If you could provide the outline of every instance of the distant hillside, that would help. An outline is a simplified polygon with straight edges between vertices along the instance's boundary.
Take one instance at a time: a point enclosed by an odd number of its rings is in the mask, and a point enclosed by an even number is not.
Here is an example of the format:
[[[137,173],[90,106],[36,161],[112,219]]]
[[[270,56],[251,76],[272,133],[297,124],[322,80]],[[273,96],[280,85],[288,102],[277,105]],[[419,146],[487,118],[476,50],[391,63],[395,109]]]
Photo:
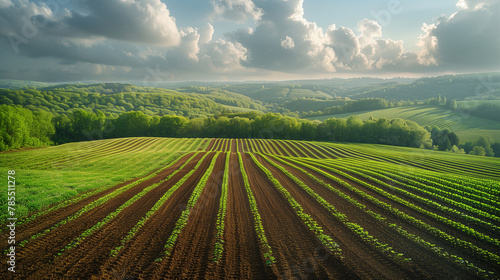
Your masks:
[[[417,105],[415,106],[406,106],[377,110],[324,116],[312,117],[306,119],[323,121],[326,119],[334,117],[337,118],[346,118],[352,115],[358,115],[362,120],[366,120],[371,117],[380,118],[384,117],[389,119],[398,118],[412,120],[422,126],[436,126],[442,129],[447,128],[455,132],[460,137],[460,142],[475,141],[481,136],[490,137],[498,143],[500,140],[500,122],[471,116],[452,111],[442,107]]]
[[[460,101],[468,99],[494,99],[500,97],[500,73],[495,73],[491,74],[477,74],[455,75],[442,76],[429,78],[422,78],[407,84],[371,85],[349,89],[337,94],[348,97],[352,99],[376,97],[392,100],[422,100],[435,97],[440,94],[443,97]]]
[[[300,98],[289,101],[286,101],[282,106],[286,109],[290,110],[292,112],[313,112],[322,111],[329,107],[336,106],[342,106],[348,102],[350,102],[350,98],[344,99],[346,98],[339,98],[327,100],[323,100],[307,98]]]
[[[183,93],[171,90],[155,88],[142,88],[127,84],[93,84],[89,85],[71,85],[47,87],[39,90],[27,89],[12,90],[8,89],[0,89],[0,104],[13,105],[20,105],[33,111],[42,110],[58,114],[67,113],[74,109],[82,109],[95,112],[100,111],[107,115],[115,116],[121,113],[131,111],[140,111],[148,115],[177,115],[189,117],[200,117],[223,113],[233,112],[233,111],[207,97],[193,93]]]
[[[51,83],[32,81],[15,80],[9,79],[0,79],[0,88],[13,89],[19,89],[27,87],[33,87],[37,88],[46,87],[56,84],[55,83]]]

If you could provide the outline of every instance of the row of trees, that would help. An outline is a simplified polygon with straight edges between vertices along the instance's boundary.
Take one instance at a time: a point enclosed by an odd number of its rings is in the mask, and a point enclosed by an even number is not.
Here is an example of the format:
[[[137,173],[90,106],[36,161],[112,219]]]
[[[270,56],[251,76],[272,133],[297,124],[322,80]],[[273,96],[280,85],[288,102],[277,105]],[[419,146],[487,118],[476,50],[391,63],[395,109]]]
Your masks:
[[[25,147],[37,147],[71,142],[123,137],[151,136],[158,137],[211,137],[238,138],[294,139],[301,140],[335,141],[384,144],[401,146],[433,148],[438,150],[487,156],[500,156],[500,142],[496,143],[482,137],[478,141],[459,144],[458,136],[449,130],[432,127],[423,128],[414,122],[400,119],[389,120],[384,118],[362,121],[358,116],[352,116],[347,119],[328,119],[323,122],[305,120],[271,113],[263,114],[255,112],[223,115],[213,117],[189,119],[181,116],[150,116],[138,111],[121,113],[117,118],[107,116],[101,111],[94,112],[80,109],[73,110],[68,114],[55,115],[41,110],[33,111],[17,106],[0,105],[0,150],[3,151]]]
[[[108,119],[102,114],[79,110],[68,116],[60,116],[55,118],[56,142],[61,143],[66,142],[105,138],[144,136],[171,137],[212,137],[235,138],[260,138],[356,142],[365,143],[376,143],[403,146],[418,147],[429,142],[429,133],[423,128],[414,122],[402,120],[372,119],[363,122],[357,115],[346,119],[329,119],[324,122],[304,120],[272,113],[263,114],[251,113],[240,115],[188,119],[181,116],[149,116],[139,112],[132,112],[122,113],[117,119]]]
[[[145,136],[168,137],[207,137],[286,139],[375,143],[413,147],[419,147],[430,143],[430,133],[414,122],[399,119],[389,120],[382,118],[363,121],[358,116],[352,116],[347,119],[329,119],[323,122],[304,120],[273,113],[261,114],[254,112],[242,114],[222,115],[216,117],[187,119],[181,116],[150,116],[138,111],[121,113],[117,118],[107,116],[101,111],[94,112],[80,109],[73,110],[68,114],[63,114],[55,116],[43,111],[32,112],[19,106],[3,106],[0,122],[2,133],[0,141],[2,150],[14,149],[26,146],[40,146],[55,143],[62,143],[109,138]]]

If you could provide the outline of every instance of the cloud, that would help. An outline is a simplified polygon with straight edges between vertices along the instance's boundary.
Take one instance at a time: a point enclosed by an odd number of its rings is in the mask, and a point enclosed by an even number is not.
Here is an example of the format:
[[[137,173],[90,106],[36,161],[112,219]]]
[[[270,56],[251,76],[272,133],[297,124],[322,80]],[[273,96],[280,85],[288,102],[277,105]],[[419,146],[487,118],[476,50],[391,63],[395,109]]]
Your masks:
[[[247,51],[241,44],[227,41],[222,39],[206,41],[202,41],[203,33],[207,31],[206,27],[199,30],[196,28],[188,27],[181,29],[181,42],[179,46],[172,47],[168,48],[164,54],[158,53],[149,55],[145,64],[152,69],[160,69],[157,71],[166,73],[161,77],[168,78],[179,78],[196,79],[196,77],[215,77],[219,74],[227,73],[234,74],[248,72],[240,63],[246,60],[246,55]],[[209,27],[208,31],[209,35],[211,32]]]
[[[0,9],[6,8],[11,6],[14,4],[10,1],[12,0],[0,0]]]
[[[428,25],[424,23],[422,28],[423,34],[419,36],[419,40],[417,44],[421,49],[418,54],[418,62],[423,65],[427,66],[432,65],[438,65],[436,60],[438,47],[438,41],[436,36],[431,33],[437,28],[435,24]]]
[[[141,5],[135,0],[111,0],[107,1],[85,0],[83,4],[86,11],[71,11],[59,6],[47,6],[49,2],[37,2],[19,1],[0,9],[0,16],[7,23],[0,26],[0,41],[12,47],[13,52],[35,57],[42,57],[49,56],[63,59],[95,63],[102,59],[104,63],[111,63],[111,65],[130,63],[130,54],[137,52],[134,44],[154,46],[171,46],[180,44],[182,36],[175,25],[175,20],[171,17],[165,5],[158,0],[144,0]],[[123,60],[117,57],[123,53],[127,53]],[[122,41],[121,45],[115,42]]]
[[[207,23],[200,31],[200,44],[205,44],[211,41],[214,33],[214,27],[209,23]]]
[[[361,36],[360,34],[359,39],[361,45],[365,46],[374,42],[376,37],[377,38],[382,36],[382,28],[379,23],[375,21],[366,19],[364,19],[357,23],[358,30],[361,32]]]
[[[256,7],[256,6],[252,0],[212,0],[213,10],[213,17],[238,22],[244,22],[250,19],[256,20],[260,19],[263,13],[261,9]]]
[[[389,39],[382,39],[382,27],[375,21],[364,19],[358,23],[358,34],[349,28],[332,25],[325,31],[313,22],[309,22],[304,16],[303,0],[289,0],[287,1],[262,1],[256,2],[263,12],[262,18],[258,21],[254,31],[240,30],[229,34],[229,38],[242,44],[248,51],[248,58],[242,65],[270,70],[297,73],[312,73],[383,70],[388,65],[392,66],[398,63],[400,59],[405,59],[403,46],[403,42]]]
[[[155,69],[161,79],[197,79],[243,77],[296,77],[320,75],[325,77],[332,73],[349,73],[370,74],[408,72],[451,71],[497,69],[500,64],[500,13],[500,2],[491,0],[461,0],[457,2],[457,12],[449,16],[440,17],[433,23],[423,25],[418,45],[419,52],[405,52],[402,41],[384,38],[383,28],[377,21],[362,19],[354,29],[333,24],[325,29],[305,18],[303,0],[270,1],[266,0],[212,0],[213,18],[240,22],[255,21],[240,29],[234,29],[220,38],[214,38],[215,29],[211,23],[202,23],[197,27],[184,26],[178,28],[175,19],[162,0],[81,0],[79,6],[72,5],[48,6],[56,1],[0,0],[0,62],[0,74],[6,77],[30,77],[47,80],[52,76],[54,80],[83,79],[141,79]],[[223,30],[232,23],[221,24]],[[82,72],[82,77],[78,78],[78,71]]]
[[[500,65],[500,34],[499,30],[500,22],[500,1],[492,0],[461,0],[457,2],[458,11],[450,16],[444,16],[439,18],[436,23],[430,24],[424,24],[422,29],[423,33],[419,38],[419,45],[421,49],[418,55],[419,63],[426,65],[438,65],[444,69],[462,70],[485,69],[498,70]]]
[[[180,45],[173,50],[171,54],[166,55],[178,57],[183,57],[193,61],[198,61],[198,54],[200,50],[199,44],[200,36],[197,29],[192,27],[182,28],[180,33],[181,35],[181,41]]]
[[[65,20],[65,24],[72,29],[78,30],[91,36],[95,35],[129,42],[162,46],[171,46],[179,44],[181,35],[178,30],[174,19],[171,15],[166,5],[159,0],[145,0],[141,1],[135,0],[108,0],[104,1],[98,0],[86,0],[81,4],[88,10],[84,13],[73,12],[71,17]]]
[[[287,36],[286,35],[285,39],[281,40],[281,46],[285,49],[293,49],[295,45],[294,41],[291,37]]]
[[[226,72],[238,70],[239,71],[243,71],[244,69],[241,64],[242,61],[246,61],[247,57],[247,49],[240,44],[227,41],[222,39],[219,39],[210,43],[202,48],[202,62],[212,71],[226,73]]]
[[[322,54],[324,43],[326,39],[321,29],[314,23],[306,21],[301,15],[302,1],[292,0],[286,1],[261,1],[257,3],[264,13],[254,29],[250,32],[247,30],[238,30],[227,35],[229,39],[239,43],[248,50],[248,59],[242,64],[248,67],[252,67],[270,70],[296,72],[312,66],[320,65],[318,57]]]

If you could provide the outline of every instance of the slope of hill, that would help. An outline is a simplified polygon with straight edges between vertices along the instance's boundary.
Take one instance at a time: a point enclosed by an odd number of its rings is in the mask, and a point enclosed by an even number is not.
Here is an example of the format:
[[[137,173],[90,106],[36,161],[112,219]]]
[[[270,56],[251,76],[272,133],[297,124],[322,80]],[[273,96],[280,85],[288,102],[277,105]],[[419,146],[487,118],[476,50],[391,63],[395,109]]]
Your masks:
[[[380,85],[371,85],[349,89],[341,93],[341,96],[346,96],[352,99],[375,97],[383,98],[391,100],[422,100],[435,97],[440,94],[441,96],[459,101],[469,98],[478,99],[482,99],[496,97],[500,96],[500,73],[486,73],[482,74],[475,74],[453,75],[425,78],[421,78],[411,83],[405,84],[390,84],[384,87]]]
[[[190,93],[158,88],[146,88],[128,84],[103,83],[101,84],[58,85],[39,89],[20,89],[16,90],[0,89],[0,104],[13,105],[20,105],[32,110],[43,110],[55,113],[64,113],[74,108],[87,109],[93,111],[99,110],[107,114],[118,114],[129,111],[140,111],[149,115],[178,115],[190,117],[212,116],[213,114],[234,112],[226,105],[258,110],[267,110],[264,106],[244,96],[235,96],[236,94],[213,93],[209,94]]]
[[[42,87],[46,87],[54,85],[54,83],[41,82],[33,81],[16,80],[10,79],[0,79],[0,88],[13,89],[20,89],[26,87],[34,87],[38,88]]]
[[[463,114],[440,107],[416,105],[414,106],[408,106],[369,111],[312,117],[307,119],[314,120],[323,120],[334,117],[337,118],[346,118],[352,115],[358,115],[362,120],[366,120],[371,117],[380,118],[384,117],[389,119],[398,118],[411,120],[416,122],[422,126],[436,126],[442,129],[447,128],[455,132],[459,137],[461,142],[472,141],[476,141],[480,136],[490,137],[496,141],[500,141],[500,123],[495,121],[485,119]]]

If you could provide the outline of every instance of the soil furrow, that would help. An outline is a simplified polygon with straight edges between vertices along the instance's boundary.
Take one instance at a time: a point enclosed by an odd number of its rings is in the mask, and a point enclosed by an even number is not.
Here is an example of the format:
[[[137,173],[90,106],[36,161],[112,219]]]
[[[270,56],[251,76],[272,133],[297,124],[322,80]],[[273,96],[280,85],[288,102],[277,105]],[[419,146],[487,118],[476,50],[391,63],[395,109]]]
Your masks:
[[[341,261],[330,255],[323,249],[321,244],[316,237],[303,223],[301,219],[278,190],[272,186],[264,174],[255,164],[252,160],[249,155],[243,155],[245,170],[248,175],[251,186],[255,196],[268,241],[273,251],[273,255],[277,258],[277,266],[280,277],[284,278],[301,277],[308,277],[308,279],[357,279],[361,277],[351,270]]]

